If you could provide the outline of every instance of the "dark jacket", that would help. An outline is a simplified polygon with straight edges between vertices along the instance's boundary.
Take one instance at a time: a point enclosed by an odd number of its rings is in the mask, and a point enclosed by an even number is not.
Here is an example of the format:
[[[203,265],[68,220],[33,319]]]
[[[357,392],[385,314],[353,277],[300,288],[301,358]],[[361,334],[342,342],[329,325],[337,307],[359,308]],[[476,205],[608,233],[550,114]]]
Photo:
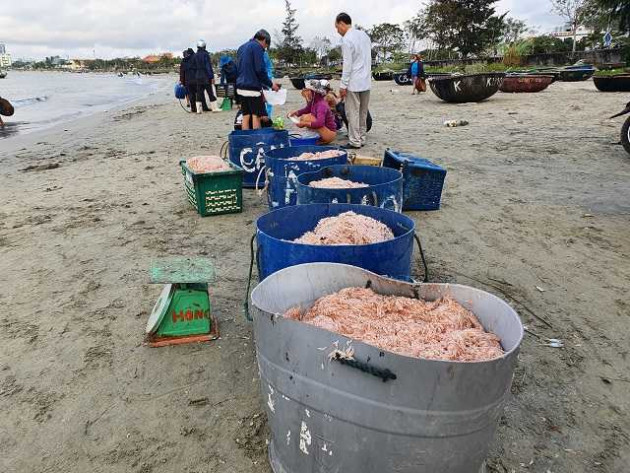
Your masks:
[[[221,84],[228,83],[235,83],[237,80],[238,74],[236,65],[232,60],[224,65],[221,69]]]
[[[194,58],[194,54],[183,58],[180,67],[180,82],[185,86],[193,82],[195,77]]]
[[[237,65],[238,75],[236,83],[238,89],[256,91],[260,91],[264,88],[271,88],[273,85],[267,73],[264,58],[264,49],[257,41],[252,39],[240,47],[237,54]]]
[[[204,49],[198,49],[193,58],[195,70],[195,79],[197,84],[205,84],[209,83],[213,78],[214,80],[214,75],[212,67],[209,53]]]
[[[424,78],[425,74],[423,61],[413,61],[412,63],[411,61],[408,71],[408,76],[412,78],[413,74],[412,71],[414,63],[418,62],[418,77]]]

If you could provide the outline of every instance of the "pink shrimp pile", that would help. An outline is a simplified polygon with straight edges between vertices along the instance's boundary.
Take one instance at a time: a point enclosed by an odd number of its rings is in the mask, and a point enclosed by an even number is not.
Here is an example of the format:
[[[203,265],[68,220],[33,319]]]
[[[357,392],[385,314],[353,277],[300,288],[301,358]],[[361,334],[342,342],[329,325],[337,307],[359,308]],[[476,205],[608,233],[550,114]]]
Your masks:
[[[188,158],[186,162],[189,169],[196,173],[210,173],[214,172],[227,171],[231,169],[229,165],[221,158],[217,156],[197,156],[199,157]]]
[[[335,177],[331,177],[312,182],[309,185],[314,188],[337,189],[364,188],[369,187],[369,185],[364,183],[356,182]]]
[[[313,153],[307,152],[303,153],[298,156],[287,159],[290,161],[311,161],[318,160],[329,159],[341,156],[343,153],[338,150],[328,150],[320,152]]]
[[[356,288],[346,288],[337,293],[320,298],[308,311],[302,312],[300,308],[293,308],[283,315],[291,320],[297,320],[400,355],[435,360],[458,361],[486,361],[498,358],[504,354],[499,337],[492,333],[486,332],[475,315],[449,297],[432,302],[403,297],[378,295],[370,289]]]
[[[391,229],[384,224],[372,218],[354,213],[352,211],[343,213],[338,216],[334,217],[325,218],[321,220],[313,231],[305,233],[302,237],[298,238],[293,242],[310,245],[323,245],[327,246],[338,245],[364,245],[384,242],[394,239],[394,235]]]

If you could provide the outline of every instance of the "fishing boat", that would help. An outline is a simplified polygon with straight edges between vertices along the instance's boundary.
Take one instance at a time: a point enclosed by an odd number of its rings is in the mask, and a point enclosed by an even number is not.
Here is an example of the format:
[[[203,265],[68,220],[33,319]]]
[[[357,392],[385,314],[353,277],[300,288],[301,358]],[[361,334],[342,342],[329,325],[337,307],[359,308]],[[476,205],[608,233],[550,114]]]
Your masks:
[[[394,79],[394,72],[392,71],[383,71],[381,72],[374,72],[372,75],[374,80],[377,81],[390,81]]]
[[[301,90],[305,88],[305,80],[332,80],[332,74],[324,74],[312,73],[310,74],[306,74],[301,77],[296,77],[290,78],[291,83],[296,89]]]
[[[606,92],[630,92],[630,74],[626,73],[627,74],[621,74],[609,76],[594,76],[594,82],[596,87],[599,91]]]
[[[479,102],[487,99],[497,93],[505,77],[505,73],[482,73],[478,74],[459,75],[441,76],[430,76],[428,80],[430,86],[435,95],[446,102],[453,103]]]
[[[500,92],[511,93],[535,93],[540,92],[548,88],[554,81],[554,77],[550,75],[520,74],[508,74],[504,79],[500,87]]]
[[[0,70],[0,79],[3,79],[7,77],[7,73],[4,71]]]
[[[412,85],[413,82],[411,78],[408,74],[407,72],[398,72],[400,73],[395,73],[393,77],[397,85],[403,86],[408,85]]]
[[[596,68],[590,65],[578,65],[574,66],[567,66],[558,70],[559,74],[559,80],[567,82],[574,82],[585,81],[591,78],[596,72]]]
[[[290,78],[290,80],[294,88],[301,90],[305,88],[305,80],[306,79],[297,77],[298,78]]]

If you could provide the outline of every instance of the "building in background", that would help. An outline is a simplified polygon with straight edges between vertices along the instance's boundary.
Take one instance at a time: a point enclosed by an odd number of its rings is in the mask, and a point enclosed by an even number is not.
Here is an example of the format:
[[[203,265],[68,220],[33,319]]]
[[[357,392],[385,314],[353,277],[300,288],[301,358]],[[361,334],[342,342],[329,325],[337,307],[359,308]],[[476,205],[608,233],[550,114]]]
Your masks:
[[[573,33],[571,28],[571,24],[567,23],[563,26],[554,28],[553,33],[552,31],[551,36],[558,37],[564,41],[567,39],[573,39]],[[576,33],[576,39],[579,43],[579,41],[593,33],[593,30],[582,26],[580,26]]]
[[[5,68],[9,68],[12,64],[11,56],[8,52],[7,54],[6,46],[4,43],[0,43],[0,69]]]
[[[150,55],[143,58],[142,61],[146,64],[155,64],[159,62],[163,59],[165,59],[169,60],[173,59],[173,54],[171,53],[164,53],[160,55]]]

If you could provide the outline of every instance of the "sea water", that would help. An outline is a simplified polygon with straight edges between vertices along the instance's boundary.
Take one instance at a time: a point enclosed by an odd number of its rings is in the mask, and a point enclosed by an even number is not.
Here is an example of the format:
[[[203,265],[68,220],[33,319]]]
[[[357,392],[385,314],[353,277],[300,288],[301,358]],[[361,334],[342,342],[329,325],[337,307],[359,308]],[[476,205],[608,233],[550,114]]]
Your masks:
[[[168,76],[139,76],[130,74],[120,77],[112,73],[89,73],[9,71],[7,77],[0,80],[0,96],[10,101],[16,110],[12,117],[2,117],[6,126],[0,129],[0,139],[40,130],[62,123],[127,104],[156,92],[172,82]]]

